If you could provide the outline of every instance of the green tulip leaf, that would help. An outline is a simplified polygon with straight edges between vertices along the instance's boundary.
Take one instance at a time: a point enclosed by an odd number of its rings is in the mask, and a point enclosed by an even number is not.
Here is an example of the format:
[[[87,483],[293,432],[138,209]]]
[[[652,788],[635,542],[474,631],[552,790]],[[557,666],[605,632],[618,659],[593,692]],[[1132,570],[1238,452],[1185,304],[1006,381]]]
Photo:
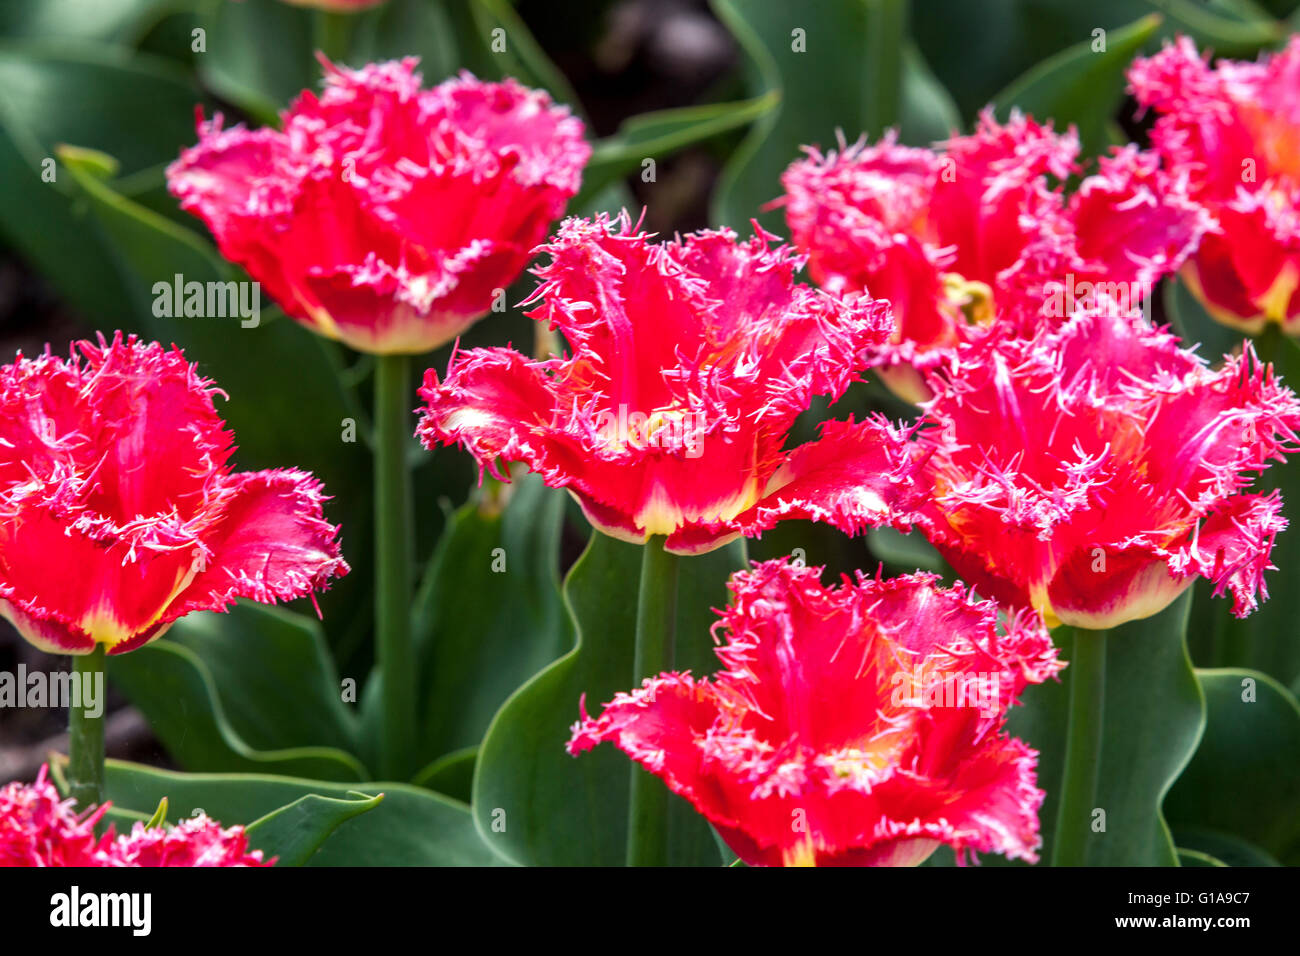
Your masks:
[[[1166,813],[1172,827],[1180,834],[1180,844],[1215,852],[1201,843],[1184,843],[1183,831],[1211,830],[1241,841],[1274,859],[1284,859],[1300,851],[1300,712],[1296,700],[1286,688],[1263,673],[1236,669],[1198,670],[1197,674],[1207,699],[1207,728],[1202,742],[1166,800]]]

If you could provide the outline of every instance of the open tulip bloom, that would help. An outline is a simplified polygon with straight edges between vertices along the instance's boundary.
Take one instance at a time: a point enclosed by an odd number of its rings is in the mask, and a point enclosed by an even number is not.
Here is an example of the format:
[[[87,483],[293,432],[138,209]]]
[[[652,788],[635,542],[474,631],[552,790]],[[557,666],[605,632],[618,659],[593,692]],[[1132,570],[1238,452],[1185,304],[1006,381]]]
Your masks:
[[[838,299],[794,282],[797,257],[762,233],[742,243],[729,230],[695,233],[679,241],[653,242],[623,217],[567,220],[544,250],[552,261],[538,270],[537,308],[528,315],[561,330],[574,352],[569,357],[535,360],[506,347],[456,353],[444,380],[429,369],[420,395],[426,402],[418,432],[427,446],[460,443],[497,475],[497,461],[524,462],[550,485],[569,489],[597,530],[636,543],[663,536],[666,549],[683,555],[709,551],[740,535],[755,535],[784,518],[820,519],[852,534],[869,525],[906,524],[912,491],[905,434],[882,420],[827,423],[820,439],[789,452],[782,450],[795,419],[817,394],[838,398],[865,366],[868,350],[884,342],[892,327],[886,303],[862,297]]]
[[[950,139],[940,151],[899,146],[892,133],[874,146],[862,141],[825,154],[809,147],[807,158],[791,165],[784,175],[785,196],[781,199],[796,247],[808,254],[810,272],[823,288],[838,294],[866,292],[892,302],[897,328],[876,358],[881,379],[903,398],[917,403],[930,396],[925,375],[951,360],[955,347],[988,335],[1028,335],[1041,326],[1058,324],[1104,294],[1136,310],[1159,278],[1180,266],[1212,223],[1207,213],[1187,198],[1185,180],[1161,170],[1158,156],[1129,147],[1115,149],[1068,198],[1060,182],[1077,171],[1078,138],[1015,113],[1005,126],[985,110],[975,133]]]
[[[1217,369],[1138,317],[1105,308],[1079,314],[1057,330],[1046,330],[1033,338],[992,341],[963,350],[954,372],[932,379],[938,396],[926,405],[919,436],[925,496],[919,525],[958,573],[981,592],[1012,607],[1034,607],[1049,622],[1100,630],[1156,614],[1200,576],[1212,581],[1215,594],[1231,591],[1234,613],[1245,617],[1267,593],[1264,581],[1275,534],[1285,527],[1280,496],[1250,493],[1247,487],[1269,463],[1295,451],[1300,403],[1247,348]]]
[[[225,610],[240,597],[267,603],[313,595],[349,569],[339,552],[337,528],[324,521],[322,486],[307,473],[290,469],[236,473],[229,463],[234,441],[214,407],[215,385],[199,376],[180,351],[118,335],[110,342],[78,342],[67,361],[46,354],[0,367],[0,611],[29,642],[48,652],[77,655],[77,667],[103,668],[103,654],[122,654],[157,638],[177,619],[196,610]],[[91,769],[76,764],[78,708],[72,708],[74,773]],[[102,765],[102,735],[95,745]]]
[[[916,865],[943,843],[954,848],[960,862],[968,851],[999,853],[1033,862],[1040,843],[1037,811],[1044,797],[1035,780],[1036,752],[1003,732],[1006,712],[1027,685],[1051,678],[1062,667],[1048,634],[1031,614],[1012,616],[1000,632],[996,605],[936,587],[937,576],[918,573],[881,581],[862,577],[828,589],[819,583],[820,570],[773,560],[734,575],[729,586],[735,596],[718,623],[726,642],[715,651],[724,668],[712,678],[695,679],[688,673],[661,673],[631,693],[617,695],[596,718],[583,713],[567,748],[575,755],[609,740],[703,814],[740,858],[750,865]]]
[[[1205,238],[1183,271],[1189,285],[1214,317],[1229,325],[1255,334],[1271,321],[1292,335],[1300,334],[1300,38],[1293,37],[1285,50],[1254,63],[1225,60],[1211,68],[1190,39],[1182,38],[1151,58],[1137,60],[1129,71],[1130,86],[1139,103],[1155,112],[1157,120],[1150,136],[1169,169],[1187,171],[1192,197],[1206,206],[1217,221],[1217,228]]]
[[[413,58],[351,70],[326,63],[326,88],[320,96],[305,91],[282,118],[283,130],[223,128],[221,117],[199,124],[199,142],[167,170],[170,190],[210,228],[223,255],[246,269],[291,316],[321,334],[372,353],[423,353],[451,340],[486,313],[523,270],[531,251],[577,190],[590,149],[582,138],[583,125],[543,94],[513,82],[485,83],[466,74],[424,90]]]

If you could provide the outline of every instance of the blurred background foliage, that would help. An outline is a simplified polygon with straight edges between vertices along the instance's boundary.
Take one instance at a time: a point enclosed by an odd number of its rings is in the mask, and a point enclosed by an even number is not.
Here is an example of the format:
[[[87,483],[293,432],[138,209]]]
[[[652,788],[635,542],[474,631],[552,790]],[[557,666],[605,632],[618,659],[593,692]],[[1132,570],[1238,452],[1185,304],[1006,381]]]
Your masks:
[[[382,690],[371,675],[371,458],[365,442],[371,361],[306,332],[265,301],[261,326],[245,331],[229,320],[155,318],[150,288],[159,280],[241,277],[167,193],[163,169],[194,139],[195,107],[253,125],[269,124],[298,92],[321,82],[313,48],[330,42],[313,11],[268,0],[3,0],[0,20],[0,352],[65,351],[70,340],[120,328],[177,345],[231,396],[221,408],[238,438],[237,467],[302,466],[324,480],[354,573],[321,598],[323,621],[294,609],[241,606],[228,616],[198,615],[178,624],[164,641],[110,663],[117,723],[110,723],[110,755],[219,774],[271,774],[264,805],[295,791],[280,777],[358,782],[374,764],[374,702]],[[1144,132],[1125,91],[1124,70],[1134,56],[1181,32],[1220,54],[1246,58],[1276,47],[1300,25],[1300,0],[717,0],[393,0],[356,16],[344,63],[418,55],[427,84],[462,69],[546,88],[587,122],[595,153],[570,213],[644,208],[647,227],[662,234],[724,224],[746,233],[750,219],[782,236],[779,175],[807,143],[826,147],[898,126],[902,142],[922,146],[971,128],[978,111],[991,103],[1003,118],[1013,107],[1078,128],[1089,155]],[[539,715],[537,680],[514,716],[497,710],[515,689],[595,629],[618,627],[636,601],[628,581],[588,566],[566,608],[559,585],[589,535],[569,498],[526,478],[508,487],[479,478],[468,456],[454,449],[428,454],[411,441],[418,505],[417,554],[423,570],[415,611],[424,769],[384,812],[422,819],[425,830],[400,852],[419,861],[481,861],[465,826],[479,745],[493,720],[516,731],[488,737],[502,761],[537,760],[530,773],[564,775],[556,729],[575,717],[577,687],[597,702],[626,685],[625,653],[582,644],[540,680],[558,712]],[[1283,746],[1252,763],[1232,743],[1232,670],[1180,687],[1184,709],[1133,705],[1131,721],[1181,721],[1174,737],[1202,721],[1196,700],[1210,698],[1208,741],[1242,761],[1271,817],[1300,801],[1300,714],[1291,695],[1300,687],[1300,589],[1275,576],[1271,603],[1244,625],[1196,586],[1188,641],[1201,667],[1252,667],[1268,675],[1266,719]],[[626,789],[621,754],[586,757],[587,806],[562,830],[534,797],[529,823],[511,833],[507,859],[540,862],[621,858],[622,797],[591,782],[613,776]],[[826,527],[792,522],[748,545],[750,559],[792,554],[833,574],[884,564],[887,573],[946,568],[926,542],[887,531],[852,540]],[[1203,800],[1183,786],[1169,805],[1188,833],[1188,857],[1300,857],[1295,822],[1264,832],[1222,787]],[[62,715],[0,712],[0,779],[32,775]],[[1181,287],[1170,285],[1156,311],[1213,357],[1239,345],[1237,337],[1210,322]],[[123,763],[110,770],[110,794],[125,811],[151,812],[159,791],[188,792],[183,780]],[[534,325],[515,307],[533,288],[527,275],[509,291],[510,312],[487,317],[463,342],[534,348]],[[911,417],[914,411],[869,380],[854,386],[833,412]],[[252,813],[258,795],[216,780],[190,802],[215,813],[229,793],[231,822]],[[682,618],[703,642],[708,609],[725,601],[723,564]],[[513,782],[480,769],[479,833],[486,833]],[[1158,803],[1182,767],[1181,757],[1132,787],[1132,800]],[[0,669],[42,659],[3,626]],[[1271,356],[1291,382],[1300,382],[1300,354],[1288,340]],[[808,440],[828,411],[821,403],[801,419],[791,444]],[[1293,570],[1300,561],[1300,531],[1280,543],[1277,564]],[[633,567],[625,545],[601,543],[606,568]],[[1294,467],[1270,478],[1300,503]],[[1210,781],[1215,767],[1199,754],[1191,769]],[[505,572],[490,570],[494,548],[509,556]],[[344,420],[357,422],[359,441],[342,441]],[[419,366],[444,368],[449,348]],[[339,695],[353,681],[358,703]]]

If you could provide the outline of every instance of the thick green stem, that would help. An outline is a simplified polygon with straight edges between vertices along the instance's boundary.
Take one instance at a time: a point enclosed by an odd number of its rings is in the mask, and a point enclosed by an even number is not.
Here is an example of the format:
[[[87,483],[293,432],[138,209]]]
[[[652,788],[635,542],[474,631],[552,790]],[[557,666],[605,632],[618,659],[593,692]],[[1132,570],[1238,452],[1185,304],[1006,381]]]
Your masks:
[[[636,632],[634,686],[640,686],[642,680],[670,669],[673,664],[678,581],[678,557],[663,548],[665,538],[656,536],[647,541],[644,547],[640,580]],[[631,773],[627,850],[628,866],[667,866],[669,792],[662,782],[634,763]]]
[[[350,38],[354,14],[319,10],[315,12],[313,42],[316,48],[335,64],[346,63],[350,48]]]
[[[377,652],[382,682],[383,710],[383,732],[380,770],[387,779],[405,780],[412,771],[415,718],[413,657],[410,630],[413,554],[413,509],[410,474],[406,454],[409,436],[414,432],[411,413],[412,398],[409,392],[410,360],[406,355],[384,355],[377,358],[375,385],[375,595]]]
[[[866,14],[867,52],[864,60],[866,64],[865,130],[873,140],[900,121],[904,46],[907,41],[908,0],[867,0]]]
[[[1067,668],[1070,682],[1067,740],[1052,858],[1052,866],[1080,866],[1086,863],[1095,804],[1104,722],[1106,652],[1107,632],[1073,628],[1073,651]]]
[[[81,810],[104,803],[104,762],[105,756],[103,691],[105,651],[98,643],[90,654],[73,656],[73,667],[82,700],[69,702],[69,762],[67,778],[70,794],[75,799],[77,808]],[[86,706],[92,694],[96,695],[98,715],[89,717]]]

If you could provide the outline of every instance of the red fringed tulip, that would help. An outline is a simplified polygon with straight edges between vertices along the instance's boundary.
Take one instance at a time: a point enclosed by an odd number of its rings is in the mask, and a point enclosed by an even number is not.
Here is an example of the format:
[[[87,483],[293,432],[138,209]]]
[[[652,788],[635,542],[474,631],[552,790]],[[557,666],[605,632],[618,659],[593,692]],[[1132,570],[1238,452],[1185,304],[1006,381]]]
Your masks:
[[[960,862],[967,851],[992,852],[1033,862],[1040,844],[1037,812],[1043,797],[1035,782],[1036,752],[1002,732],[1006,713],[1028,683],[1041,683],[1060,669],[1050,637],[1032,617],[1012,616],[1000,635],[995,604],[970,600],[962,591],[939,589],[934,575],[916,574],[882,581],[863,578],[824,589],[817,570],[771,561],[732,576],[733,600],[719,622],[727,641],[716,652],[724,668],[711,679],[671,672],[645,681],[641,690],[617,695],[598,718],[582,713],[567,748],[575,755],[609,740],[705,815],[732,849],[749,865],[908,865],[920,863],[941,843],[955,848]]]
[[[289,314],[319,333],[372,353],[421,353],[448,342],[491,309],[521,272],[533,249],[576,191],[590,150],[582,138],[582,124],[546,96],[513,82],[483,83],[466,74],[424,91],[413,58],[350,70],[327,64],[327,84],[320,97],[305,91],[283,117],[283,130],[223,129],[221,118],[199,124],[199,142],[167,170],[170,189],[212,231],[223,255],[247,269]]]
[[[1249,332],[1259,332],[1267,322],[1277,322],[1291,335],[1300,335],[1300,37],[1294,37],[1285,50],[1255,63],[1222,60],[1212,69],[1190,39],[1182,38],[1151,58],[1136,60],[1129,72],[1130,85],[1140,105],[1152,108],[1158,116],[1150,138],[1169,169],[1185,171],[1190,177],[1192,197],[1204,204],[1218,221],[1219,229],[1207,237],[1183,272],[1189,285],[1216,319]]]
[[[1166,333],[1105,309],[1078,315],[1059,329],[1028,340],[1008,340],[965,348],[954,371],[933,381],[938,396],[928,405],[921,425],[922,483],[929,491],[919,524],[964,580],[1004,604],[1035,607],[1049,622],[1099,630],[1156,614],[1199,576],[1212,581],[1215,595],[1231,590],[1237,616],[1246,616],[1267,593],[1263,579],[1276,533],[1286,527],[1280,497],[1244,491],[1268,463],[1295,451],[1300,404],[1249,348],[1216,371]]]
[[[183,820],[174,826],[146,828],[143,823],[135,823],[130,833],[119,837],[107,847],[108,865],[135,867],[247,867],[272,865],[273,861],[263,862],[263,853],[259,850],[249,851],[247,837],[243,828],[238,826],[227,828],[203,814]]]
[[[110,655],[130,651],[160,636],[173,621],[194,610],[224,610],[240,597],[268,603],[311,595],[348,570],[335,539],[338,530],[323,520],[321,484],[295,469],[237,473],[228,464],[233,442],[213,404],[214,384],[199,377],[180,352],[117,334],[111,344],[80,342],[66,362],[47,354],[0,367],[0,610],[33,645],[54,653],[89,654],[100,643]]]
[[[184,821],[176,826],[148,828],[136,822],[130,834],[114,838],[111,825],[102,837],[97,838],[93,829],[109,808],[109,803],[78,815],[71,799],[63,800],[47,778],[47,767],[42,768],[34,784],[11,783],[0,789],[0,867],[248,867],[269,866],[260,850],[248,851],[245,830],[238,826],[227,829],[204,815]]]
[[[642,542],[652,535],[667,535],[666,548],[677,553],[707,552],[740,534],[756,534],[784,517],[824,520],[853,534],[867,524],[904,521],[911,485],[904,437],[882,421],[828,422],[819,440],[788,453],[781,451],[793,422],[817,394],[838,398],[863,366],[865,351],[886,339],[891,327],[886,306],[863,297],[841,300],[794,283],[797,258],[762,234],[742,243],[728,230],[693,234],[680,241],[653,243],[624,216],[615,222],[569,219],[549,247],[532,317],[563,330],[573,356],[536,362],[508,348],[477,349],[454,356],[445,381],[429,370],[420,394],[427,402],[418,432],[426,445],[461,443],[497,477],[499,460],[524,462],[551,486],[569,488],[595,527],[619,539]]]
[[[102,844],[95,834],[95,825],[107,810],[107,806],[82,814],[76,814],[73,800],[61,798],[56,789],[47,779],[47,768],[43,765],[33,785],[12,782],[0,789],[0,867],[78,867],[102,865],[99,861],[103,855]]]
[[[796,246],[808,253],[812,276],[831,293],[864,292],[891,301],[897,325],[892,341],[879,352],[879,375],[902,397],[916,402],[929,396],[924,374],[950,360],[955,346],[980,338],[993,323],[1029,335],[1041,324],[1056,324],[1103,293],[1135,308],[1157,278],[1181,265],[1209,224],[1206,214],[1186,198],[1182,182],[1160,171],[1158,158],[1127,147],[1104,159],[1070,199],[1048,179],[1062,180],[1076,170],[1077,139],[1018,115],[1002,126],[986,110],[974,135],[951,138],[941,152],[898,146],[891,134],[874,147],[861,142],[824,155],[813,149],[783,174],[785,212]]]

